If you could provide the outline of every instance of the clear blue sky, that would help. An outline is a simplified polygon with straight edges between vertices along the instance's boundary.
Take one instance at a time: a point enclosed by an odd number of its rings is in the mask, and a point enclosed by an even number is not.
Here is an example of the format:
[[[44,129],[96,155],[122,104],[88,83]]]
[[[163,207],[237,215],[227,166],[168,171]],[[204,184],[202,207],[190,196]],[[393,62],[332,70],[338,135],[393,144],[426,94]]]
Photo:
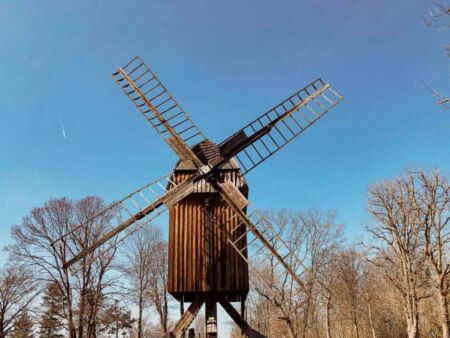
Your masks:
[[[79,198],[93,194],[102,196],[108,201],[118,198],[170,170],[177,158],[138,113],[110,78],[110,74],[134,55],[140,55],[155,71],[206,135],[218,142],[316,77],[321,76],[345,97],[345,101],[311,129],[248,176],[252,199],[258,208],[301,208],[318,207],[337,210],[351,237],[361,234],[361,221],[366,218],[365,205],[367,187],[373,182],[399,174],[407,166],[439,166],[446,170],[450,169],[450,112],[440,113],[423,82],[449,93],[449,64],[442,47],[447,41],[448,33],[424,26],[423,19],[431,2],[406,0],[293,1],[39,1],[2,0],[0,7],[0,246],[9,242],[9,228],[33,207],[41,205],[50,198],[64,196]],[[66,138],[62,136],[61,123],[65,126]]]

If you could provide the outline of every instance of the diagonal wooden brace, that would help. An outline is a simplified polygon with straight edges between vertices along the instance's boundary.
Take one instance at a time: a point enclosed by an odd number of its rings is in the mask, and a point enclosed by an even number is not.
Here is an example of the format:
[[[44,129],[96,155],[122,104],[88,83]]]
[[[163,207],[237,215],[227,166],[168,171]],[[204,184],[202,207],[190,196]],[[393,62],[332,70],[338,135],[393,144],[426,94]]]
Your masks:
[[[194,319],[197,314],[202,306],[204,302],[203,300],[197,300],[192,303],[191,304],[181,317],[170,334],[170,338],[177,338],[182,337],[183,332],[185,332]]]
[[[230,181],[224,181],[226,182],[220,184],[221,187],[234,202],[238,208],[242,210],[243,209],[247,206],[249,202],[248,201],[245,197],[234,184]]]
[[[250,327],[250,326],[241,315],[231,304],[225,297],[221,296],[219,298],[219,302],[223,308],[239,327],[248,338],[267,338],[267,337],[256,331]]]
[[[263,235],[258,229],[254,223],[249,219],[244,211],[240,209],[239,205],[236,202],[232,195],[230,195],[228,191],[224,189],[222,185],[221,185],[212,179],[210,181],[215,188],[220,194],[223,199],[231,208],[235,212],[239,218],[253,234],[257,238],[261,241],[264,246],[269,250],[276,259],[284,268],[298,285],[302,288],[306,290],[306,286],[303,282],[290,266],[287,263],[280,254],[273,246]],[[283,245],[287,248],[289,247],[286,244]],[[283,243],[281,239],[279,241]]]

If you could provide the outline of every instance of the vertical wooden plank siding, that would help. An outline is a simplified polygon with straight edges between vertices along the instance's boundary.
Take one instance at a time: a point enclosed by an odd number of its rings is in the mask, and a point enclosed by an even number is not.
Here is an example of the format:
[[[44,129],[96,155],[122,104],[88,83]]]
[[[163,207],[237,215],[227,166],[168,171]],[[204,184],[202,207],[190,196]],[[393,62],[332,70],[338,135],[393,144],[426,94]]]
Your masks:
[[[227,223],[232,212],[221,200],[215,192],[209,192],[210,188],[203,184],[198,193],[193,193],[170,208],[169,217],[169,269],[168,288],[170,293],[177,299],[183,297],[187,299],[200,293],[219,292],[226,294],[231,301],[240,299],[248,294],[248,268],[241,256],[228,244],[225,236],[213,224],[208,228],[208,218],[205,214],[205,204],[207,199],[209,204],[207,210],[213,214],[215,218],[223,224],[227,224],[228,231],[232,232],[237,225],[236,219]],[[172,179],[178,184],[191,176],[194,171],[184,170],[174,171]],[[238,169],[231,170],[223,170],[223,175],[232,182],[239,182]],[[245,233],[245,228],[241,226],[233,232],[232,238],[236,239]],[[246,236],[238,243],[241,248],[246,245]],[[246,186],[241,186],[241,191],[246,197],[247,193]],[[206,261],[210,262],[208,267]]]

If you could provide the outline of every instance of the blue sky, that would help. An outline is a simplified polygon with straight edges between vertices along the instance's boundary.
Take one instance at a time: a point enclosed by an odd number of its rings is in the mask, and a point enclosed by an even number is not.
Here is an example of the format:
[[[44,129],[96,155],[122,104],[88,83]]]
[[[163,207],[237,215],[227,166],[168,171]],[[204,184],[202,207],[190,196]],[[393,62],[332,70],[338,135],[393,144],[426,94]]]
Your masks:
[[[0,5],[0,225],[0,246],[10,242],[9,228],[32,208],[53,197],[81,198],[87,195],[101,195],[108,201],[119,198],[145,183],[170,171],[176,160],[175,156],[138,113],[112,80],[109,75],[135,55],[140,55],[153,69],[204,133],[214,141],[220,141],[319,75],[346,98],[342,104],[286,148],[248,175],[250,198],[258,208],[304,208],[317,207],[336,210],[351,239],[362,235],[361,222],[367,218],[365,207],[367,186],[381,179],[395,176],[408,166],[438,166],[445,170],[450,169],[450,112],[440,112],[423,82],[450,94],[448,82],[449,64],[443,49],[449,34],[425,26],[423,20],[431,1],[344,0],[340,1],[95,1],[37,1],[1,0]],[[66,139],[62,135],[61,122],[65,126]]]

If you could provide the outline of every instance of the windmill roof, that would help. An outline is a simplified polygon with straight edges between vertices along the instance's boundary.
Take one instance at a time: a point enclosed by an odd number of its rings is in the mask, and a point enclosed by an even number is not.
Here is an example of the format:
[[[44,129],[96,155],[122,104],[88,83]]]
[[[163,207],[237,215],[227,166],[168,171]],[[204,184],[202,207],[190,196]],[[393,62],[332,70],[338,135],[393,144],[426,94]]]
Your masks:
[[[216,163],[222,159],[222,155],[220,149],[218,145],[208,139],[207,139],[193,146],[192,150],[200,160],[204,163]],[[197,168],[191,160],[179,160],[176,165],[175,170],[197,170]],[[232,158],[221,168],[226,170],[239,169],[239,166],[236,160]]]

